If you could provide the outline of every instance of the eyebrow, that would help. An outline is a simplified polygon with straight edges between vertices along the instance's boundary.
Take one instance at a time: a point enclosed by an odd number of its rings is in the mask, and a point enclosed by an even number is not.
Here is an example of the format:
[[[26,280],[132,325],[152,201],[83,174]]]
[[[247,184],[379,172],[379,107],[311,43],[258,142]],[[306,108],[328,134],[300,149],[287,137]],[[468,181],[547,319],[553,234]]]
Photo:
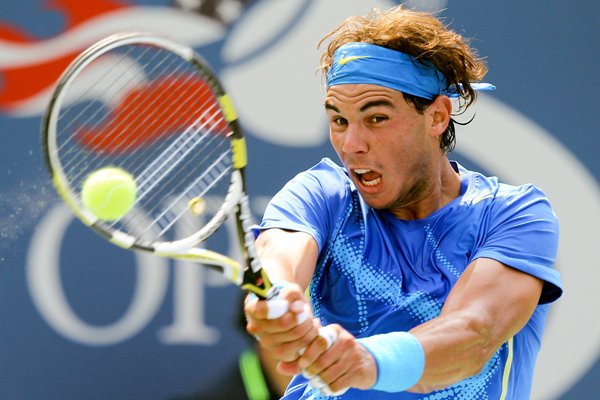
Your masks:
[[[377,101],[372,101],[367,103],[360,108],[360,111],[363,112],[372,107],[376,107],[381,106],[391,108],[395,108],[393,103],[391,101],[387,100],[375,100]]]
[[[381,106],[391,108],[395,108],[393,103],[391,101],[385,100],[375,100],[377,101],[372,101],[367,103],[360,108],[360,112],[364,112],[370,108],[375,107]],[[332,104],[327,102],[324,105],[324,106],[326,110],[331,110],[335,112],[339,113],[339,109]]]
[[[335,112],[339,113],[339,110],[333,104],[326,102],[325,101],[324,106],[326,110],[331,110]]]

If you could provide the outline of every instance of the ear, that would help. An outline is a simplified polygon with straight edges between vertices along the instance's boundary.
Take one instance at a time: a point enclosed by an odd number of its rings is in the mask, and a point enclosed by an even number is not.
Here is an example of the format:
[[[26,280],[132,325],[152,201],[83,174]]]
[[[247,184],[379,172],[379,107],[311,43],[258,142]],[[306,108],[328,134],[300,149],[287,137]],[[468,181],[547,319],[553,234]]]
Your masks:
[[[431,134],[437,137],[441,136],[446,129],[450,121],[452,113],[452,103],[450,99],[446,96],[440,94],[428,108],[431,113]]]

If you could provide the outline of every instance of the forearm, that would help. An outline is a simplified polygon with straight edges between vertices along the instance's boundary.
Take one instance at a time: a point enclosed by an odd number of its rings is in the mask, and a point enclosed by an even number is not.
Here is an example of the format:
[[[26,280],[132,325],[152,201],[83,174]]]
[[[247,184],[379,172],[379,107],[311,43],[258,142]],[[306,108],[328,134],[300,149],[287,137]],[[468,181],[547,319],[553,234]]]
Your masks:
[[[500,346],[520,331],[531,317],[538,303],[543,283],[538,279],[488,259],[478,259],[468,267],[451,292],[439,316],[416,327],[410,331],[422,344],[426,360],[424,372],[418,384],[410,390],[421,392],[428,392],[432,390],[446,387],[480,372]]]
[[[468,313],[454,313],[449,316],[441,316],[418,326],[410,331],[419,341],[424,349],[426,363],[424,371],[417,385],[411,388],[410,391],[421,393],[426,393],[444,388],[480,372],[481,370],[505,340],[491,329],[485,319]]]
[[[256,246],[259,258],[263,267],[272,281],[279,282],[292,282],[300,285],[302,289],[306,288],[312,278],[318,254],[318,248],[313,238],[307,234],[302,232],[293,232],[276,229],[270,229],[261,233],[256,242]]]
[[[287,282],[280,294],[280,300],[288,303],[287,312],[279,318],[271,319],[269,309],[269,302],[263,302],[252,300],[246,302],[245,310],[247,321],[247,331],[251,334],[260,338],[261,346],[271,352],[275,358],[281,361],[292,361],[298,358],[298,352],[306,347],[318,334],[318,320],[314,320],[304,292],[312,276],[317,258],[317,246],[313,238],[306,233],[285,231],[278,229],[269,229],[261,233],[256,241],[257,255],[262,265],[272,282],[279,283]]]

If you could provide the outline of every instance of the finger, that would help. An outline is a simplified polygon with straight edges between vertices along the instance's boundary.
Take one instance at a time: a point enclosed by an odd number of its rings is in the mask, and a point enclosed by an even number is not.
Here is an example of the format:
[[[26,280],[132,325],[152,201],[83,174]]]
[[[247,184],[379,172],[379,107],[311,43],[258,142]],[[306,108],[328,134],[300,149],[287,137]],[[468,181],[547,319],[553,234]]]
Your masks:
[[[352,382],[353,366],[351,359],[344,352],[341,357],[319,373],[319,375],[313,375],[307,372],[304,374],[310,376],[309,382],[312,386],[320,391],[324,396],[336,396],[345,393],[349,388]]]
[[[306,341],[299,350],[296,351],[296,359],[278,364],[277,368],[282,374],[289,375],[296,375],[302,373],[302,369],[298,366],[299,356],[303,355],[305,350],[307,346],[311,343],[318,337],[320,333],[321,325],[320,320],[316,319],[312,320],[313,329],[310,331],[310,335],[305,336]]]
[[[330,364],[324,369],[319,372],[318,376],[331,387],[331,384],[336,382],[339,380],[351,371],[353,366],[352,367],[351,360],[345,355],[347,354],[342,354],[340,358]]]
[[[268,303],[273,302],[273,305],[269,308],[270,313],[268,317],[277,318],[279,313],[283,313],[288,311],[297,315],[297,323],[300,324],[312,317],[310,307],[304,293],[297,284],[288,283],[288,284],[282,287],[273,286],[269,291],[268,296]],[[284,311],[284,300],[287,304],[287,307]]]
[[[325,340],[326,349],[329,349],[336,342],[338,337],[338,333],[337,332],[333,326],[327,326],[323,327],[319,327],[319,336]]]
[[[344,393],[349,389],[350,383],[344,383],[342,379],[338,379],[331,381],[323,374],[320,375],[316,375],[306,376],[309,380],[309,384],[314,388],[318,390],[322,394],[326,396],[338,396]],[[340,362],[336,362],[333,366],[329,367],[326,371],[334,368],[339,370],[341,365],[343,370],[348,370],[347,366],[342,366]],[[340,378],[344,378],[347,374],[343,373]]]
[[[274,320],[270,314],[268,302],[255,300],[248,301],[244,307],[247,323],[247,329],[250,334],[262,336],[265,334],[280,332],[286,332],[303,323],[298,321],[298,314],[287,312]],[[302,319],[307,319],[313,317],[309,305],[301,302],[300,307],[305,310],[306,316]],[[290,306],[299,307],[294,302]],[[307,328],[312,325],[309,323],[306,324]],[[287,301],[284,306],[287,310]]]
[[[337,339],[338,333],[335,326],[331,325],[319,328],[319,336],[302,351],[302,356],[299,361],[300,368],[305,369],[311,365],[325,353],[329,349],[333,346]],[[311,375],[315,375],[320,371],[316,371]]]
[[[293,335],[296,328],[301,326],[303,330],[308,330],[311,328],[310,324],[297,324],[296,316],[288,313],[277,319],[273,320],[252,318],[254,317],[248,315],[246,329],[250,334],[262,337],[266,335],[277,334],[284,334],[288,333]]]
[[[314,388],[320,391],[328,386],[327,385],[319,376],[312,376],[309,380],[309,384]]]
[[[329,346],[303,371],[303,375],[308,379],[312,386],[319,390],[322,394],[329,395],[344,393],[350,385],[351,381],[347,383],[338,380],[348,374],[353,367],[354,362],[352,347],[354,341],[354,337],[337,325],[330,325],[321,329],[320,336],[311,345],[307,352],[311,352],[298,363],[310,362],[308,359],[313,357],[317,348],[321,349],[325,346]],[[341,339],[340,343],[337,342]]]
[[[317,376],[309,379],[309,384],[314,388],[318,390],[322,394],[326,396],[339,396],[345,393],[349,388],[347,387],[336,391],[330,388],[330,386]]]
[[[344,391],[347,387],[354,387],[360,389],[367,389],[373,386],[377,378],[377,368],[376,363],[372,355],[361,345],[357,342],[353,336],[346,331],[340,328],[339,331],[339,337],[331,350],[323,354],[310,368],[321,369],[318,373],[319,378],[327,385],[325,389],[320,389],[323,394],[330,395]],[[333,359],[336,355],[340,355],[337,359]]]
[[[317,336],[320,323],[312,318],[312,313],[308,302],[298,285],[290,284],[284,288],[273,286],[268,292],[269,300],[265,301],[258,301],[250,298],[246,300],[245,308],[247,319],[247,331],[261,341],[261,346],[271,351],[277,360],[292,363],[296,361],[304,348]],[[297,369],[297,365],[291,365],[287,368]]]
[[[296,359],[300,354],[302,349],[311,343],[318,335],[318,331],[311,323],[305,323],[298,325],[293,325],[287,330],[276,331],[274,330],[267,333],[265,329],[264,332],[261,336],[261,344],[265,347],[273,347],[287,345],[291,346],[294,348]],[[287,318],[288,316],[282,317]]]
[[[266,320],[268,313],[268,307],[265,301],[261,301],[256,297],[251,294],[246,297],[244,305],[244,311],[246,315],[247,319],[251,318],[259,320]]]

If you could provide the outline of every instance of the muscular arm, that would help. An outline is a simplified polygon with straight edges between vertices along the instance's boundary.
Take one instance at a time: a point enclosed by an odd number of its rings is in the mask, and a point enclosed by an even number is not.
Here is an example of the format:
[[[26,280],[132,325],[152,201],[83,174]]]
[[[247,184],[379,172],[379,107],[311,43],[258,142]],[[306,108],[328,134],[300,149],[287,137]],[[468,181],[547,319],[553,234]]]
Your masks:
[[[424,393],[446,387],[463,379],[478,373],[502,344],[519,331],[527,322],[532,315],[539,300],[543,284],[541,280],[506,266],[494,260],[482,258],[475,261],[467,268],[450,293],[440,315],[433,319],[414,328],[410,332],[417,337],[424,349],[426,362],[424,372],[419,383],[410,390]]]
[[[533,313],[540,297],[543,282],[536,278],[504,265],[494,260],[481,258],[469,265],[451,291],[439,316],[414,328],[410,332],[421,342],[425,355],[425,369],[418,383],[408,391],[426,393],[444,388],[478,373],[502,344],[517,333],[527,322]],[[370,388],[377,380],[377,364],[371,355],[342,327],[335,325],[340,340],[330,349],[325,351],[322,344],[311,344],[299,362],[301,367],[306,367],[311,374],[317,374],[335,391],[345,387]]]
[[[263,267],[273,282],[288,282],[281,295],[289,304],[289,311],[278,319],[272,320],[268,319],[268,303],[263,301],[246,301],[245,310],[247,321],[247,331],[260,338],[260,345],[281,361],[294,362],[299,356],[299,352],[312,342],[318,335],[319,322],[309,312],[309,318],[303,322],[298,323],[298,315],[304,312],[307,308],[308,301],[305,296],[304,292],[312,277],[318,256],[318,246],[314,239],[306,233],[289,231],[278,229],[269,229],[261,233],[256,242],[257,253]]]
[[[259,258],[263,267],[266,271],[269,277],[274,281],[283,281],[295,283],[299,285],[305,291],[312,277],[316,265],[318,254],[318,247],[316,242],[311,236],[304,232],[288,231],[277,229],[269,229],[261,233],[256,242],[256,246]]]
[[[425,370],[419,382],[409,391],[424,393],[443,388],[478,373],[502,344],[517,333],[527,322],[537,306],[543,284],[541,280],[490,259],[481,258],[469,265],[451,291],[439,316],[409,331],[420,341],[425,353]],[[251,333],[261,335],[261,344],[275,353],[283,362],[279,369],[293,375],[305,368],[309,373],[320,376],[334,391],[350,386],[366,389],[374,384],[377,374],[377,366],[372,356],[346,331],[338,325],[333,326],[340,339],[328,350],[319,338],[314,324],[307,322],[297,326],[294,319],[286,316],[276,321],[267,321],[261,318],[267,312],[262,309],[263,304],[257,304],[252,308],[248,326]],[[273,280],[291,282],[298,285],[297,290],[292,290],[289,299],[291,309],[300,312],[301,306],[293,307],[293,302],[304,302],[303,293],[313,274],[318,255],[317,244],[311,236],[304,233],[271,229],[258,236],[257,245],[261,261]],[[297,358],[296,351],[301,348],[306,350],[302,358]]]

